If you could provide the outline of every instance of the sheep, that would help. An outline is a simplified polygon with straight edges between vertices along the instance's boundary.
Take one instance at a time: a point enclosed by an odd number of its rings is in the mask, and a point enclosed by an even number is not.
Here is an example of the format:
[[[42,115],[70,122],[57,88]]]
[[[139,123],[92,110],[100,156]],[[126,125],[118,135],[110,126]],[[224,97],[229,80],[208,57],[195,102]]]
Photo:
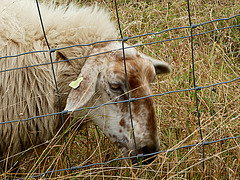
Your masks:
[[[33,145],[37,145],[53,138],[61,127],[62,123],[60,115],[37,118],[24,122],[19,121],[14,123],[2,123],[13,120],[18,120],[61,111],[52,71],[51,64],[13,70],[8,69],[23,67],[50,62],[49,53],[33,53],[11,58],[0,58],[0,65],[1,74],[0,87],[0,135],[0,157],[5,157],[27,149]],[[69,48],[64,48],[51,53],[53,62],[66,61],[53,64],[57,84],[59,91],[61,104],[68,113],[93,103],[97,105],[111,101],[128,100],[124,65],[124,61],[121,42],[113,41],[103,43],[98,43],[87,46],[77,46]],[[79,44],[87,44],[98,41],[117,39],[118,35],[116,26],[110,19],[109,13],[97,6],[80,8],[72,3],[67,6],[41,3],[40,8],[47,38],[51,48],[59,48]],[[13,0],[0,0],[0,29],[0,57],[9,56],[31,51],[48,49],[48,45],[44,38],[40,24],[36,4],[30,0],[23,0],[19,1]],[[92,121],[100,127],[106,136],[121,149],[126,156],[130,150],[132,155],[136,154],[135,147],[131,135],[132,130],[130,121],[129,104],[125,103],[108,105],[88,112],[97,116]],[[152,58],[139,52],[132,47],[125,50],[130,97],[137,98],[152,94],[150,85],[156,74],[170,73],[171,69],[167,63]],[[138,153],[151,153],[159,150],[160,145],[157,129],[157,124],[154,107],[153,98],[147,98],[137,101],[131,102],[132,113]],[[79,78],[83,79],[75,89],[68,85]],[[110,53],[100,54],[108,50]],[[97,56],[88,55],[101,53]],[[88,56],[85,58],[78,57]]]

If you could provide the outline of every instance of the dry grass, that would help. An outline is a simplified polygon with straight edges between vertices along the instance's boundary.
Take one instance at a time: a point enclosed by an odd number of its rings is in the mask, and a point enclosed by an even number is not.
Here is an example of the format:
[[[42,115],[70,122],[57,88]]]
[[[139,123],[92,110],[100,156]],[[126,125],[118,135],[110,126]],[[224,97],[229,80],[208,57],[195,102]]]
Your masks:
[[[208,179],[240,179],[240,154],[239,139],[219,142],[205,146],[205,170],[202,169],[202,147],[185,148],[169,153],[160,153],[152,164],[138,169],[128,165],[123,161],[116,161],[103,166],[99,165],[81,169],[72,172],[68,171],[56,172],[43,177],[47,179],[128,179],[201,179],[205,176]],[[228,29],[194,37],[194,53],[196,82],[197,86],[204,86],[240,77],[240,28]],[[156,98],[156,106],[162,150],[168,150],[185,145],[194,144],[201,140],[199,130],[195,100],[195,93],[191,91],[179,93],[174,93]],[[240,134],[240,98],[239,81],[198,91],[199,106],[204,141],[212,141]],[[186,1],[141,1],[119,0],[118,5],[121,25],[124,36],[132,36],[147,33],[160,31],[165,29],[189,25]],[[171,64],[173,71],[171,75],[158,77],[153,87],[154,94],[181,89],[193,88],[191,49],[190,38],[139,47],[139,50],[158,59],[163,59]],[[72,128],[67,138],[69,142],[68,147],[71,166],[80,166],[94,163],[98,163],[121,157],[121,153],[101,132],[96,126],[78,131]],[[69,166],[63,143],[59,142],[47,150],[49,155],[39,159],[34,155],[23,160],[18,172],[12,173],[12,177],[24,177],[33,173],[42,173],[48,170],[54,170],[68,168]],[[200,23],[219,18],[227,18],[234,15],[239,14],[240,4],[237,0],[201,1],[193,0],[191,4],[192,24]],[[157,36],[150,36],[129,40],[129,44],[139,44],[190,35],[190,29],[181,29],[167,32]],[[240,16],[231,20],[208,24],[194,29],[194,34],[232,25],[240,24]],[[87,5],[98,3],[111,11],[113,18],[116,22],[114,3],[109,0],[84,0],[76,3]]]

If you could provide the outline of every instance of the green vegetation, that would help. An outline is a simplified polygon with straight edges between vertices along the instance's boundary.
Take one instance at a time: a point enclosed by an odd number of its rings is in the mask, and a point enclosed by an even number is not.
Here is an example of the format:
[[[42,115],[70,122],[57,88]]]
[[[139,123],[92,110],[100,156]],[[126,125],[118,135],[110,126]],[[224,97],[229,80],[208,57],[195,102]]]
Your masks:
[[[104,166],[100,165],[81,169],[72,172],[66,171],[47,174],[43,178],[58,179],[151,179],[202,179],[205,175],[206,179],[240,179],[240,152],[239,139],[219,142],[205,146],[205,170],[202,169],[202,146],[186,148],[171,152],[159,154],[153,163],[138,169],[123,161],[112,162]],[[196,86],[204,86],[240,77],[240,31],[239,27],[214,32],[194,37],[194,50]],[[198,123],[194,91],[178,92],[155,98],[161,144],[161,149],[166,150],[197,143],[201,141]],[[240,92],[239,81],[204,89],[198,91],[199,107],[204,141],[212,141],[228,137],[240,135]],[[133,36],[146,33],[157,32],[165,29],[184,26],[189,26],[187,7],[187,1],[157,1],[153,0],[147,1],[140,0],[136,1],[124,0],[118,1],[118,7],[121,25],[124,36]],[[172,65],[172,74],[158,77],[153,85],[154,95],[175,90],[193,88],[191,49],[190,38],[178,40],[138,47],[138,50],[150,55],[155,58],[162,59]],[[97,127],[84,128],[79,131],[76,124],[74,128],[70,128],[67,136],[70,162],[72,166],[81,166],[94,163],[100,163],[121,157],[121,152],[101,132]],[[44,155],[39,157],[35,153],[21,161],[19,172],[5,173],[14,177],[24,177],[33,173],[42,173],[47,171],[68,168],[69,166],[63,141],[52,146]],[[227,18],[240,13],[240,4],[238,0],[215,1],[194,0],[190,2],[192,24],[197,24],[220,18]],[[141,44],[190,35],[190,29],[181,29],[166,32],[155,36],[146,36],[129,40],[127,44]],[[240,16],[229,20],[207,24],[193,29],[193,33],[196,34],[224,27],[240,24]],[[91,5],[97,3],[106,8],[112,13],[112,19],[116,21],[114,2],[107,0],[75,0],[80,5]],[[67,2],[58,0],[58,3]]]

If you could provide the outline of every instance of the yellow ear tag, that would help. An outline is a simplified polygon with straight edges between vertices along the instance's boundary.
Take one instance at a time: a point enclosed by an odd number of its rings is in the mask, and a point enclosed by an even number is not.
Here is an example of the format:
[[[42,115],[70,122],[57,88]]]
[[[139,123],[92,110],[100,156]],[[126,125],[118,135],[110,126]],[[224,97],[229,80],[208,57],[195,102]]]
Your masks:
[[[74,89],[78,88],[80,84],[83,79],[83,77],[80,77],[76,80],[71,82],[71,83],[68,85]]]

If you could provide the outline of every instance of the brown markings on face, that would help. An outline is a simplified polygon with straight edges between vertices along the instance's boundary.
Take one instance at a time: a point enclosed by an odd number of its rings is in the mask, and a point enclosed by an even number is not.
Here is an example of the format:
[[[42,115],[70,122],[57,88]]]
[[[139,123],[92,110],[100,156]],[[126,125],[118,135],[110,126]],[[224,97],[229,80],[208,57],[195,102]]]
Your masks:
[[[121,119],[119,123],[121,125],[119,126],[125,127],[126,125],[126,123],[124,119]]]
[[[143,102],[145,106],[144,108],[147,109],[148,113],[149,112],[147,119],[148,117],[147,122],[147,128],[150,132],[151,130],[151,139],[155,139],[157,135],[157,121],[155,113],[154,102],[153,98],[148,98],[143,100],[145,101]]]
[[[139,87],[143,85],[145,85],[145,86],[152,82],[155,76],[155,74],[153,66],[150,61],[146,60],[145,60],[138,54],[137,53],[135,57],[131,56],[128,56],[128,54],[126,54],[126,59],[125,57],[126,62],[128,79],[129,85],[130,90],[132,90]],[[119,80],[125,85],[126,83],[126,78],[125,73],[124,62],[123,58],[117,58],[114,62],[114,68],[112,69],[111,70],[113,74],[117,75]]]
[[[153,66],[150,62],[145,60],[138,54],[137,53],[135,57],[130,56],[130,58],[126,53],[127,76],[128,74],[129,89],[131,92],[131,98],[137,98],[147,96],[152,94],[151,92],[151,88],[150,84],[153,80],[155,76],[155,74]],[[148,113],[148,114],[145,120],[147,123],[147,130],[151,132],[151,138],[154,140],[157,134],[157,123],[155,113],[154,103],[153,98],[147,98],[145,99],[139,100],[132,103],[132,111],[136,116],[140,114],[141,112],[141,108],[145,108],[145,109]],[[114,73],[117,74],[124,79],[124,83],[126,84],[123,58],[118,58],[114,69]],[[125,121],[123,119],[118,123],[122,126],[125,126]],[[126,104],[121,103],[123,107],[122,106],[122,111],[126,111]],[[138,121],[138,119],[135,120]]]
[[[113,140],[114,139],[118,139],[116,135],[112,135]]]

